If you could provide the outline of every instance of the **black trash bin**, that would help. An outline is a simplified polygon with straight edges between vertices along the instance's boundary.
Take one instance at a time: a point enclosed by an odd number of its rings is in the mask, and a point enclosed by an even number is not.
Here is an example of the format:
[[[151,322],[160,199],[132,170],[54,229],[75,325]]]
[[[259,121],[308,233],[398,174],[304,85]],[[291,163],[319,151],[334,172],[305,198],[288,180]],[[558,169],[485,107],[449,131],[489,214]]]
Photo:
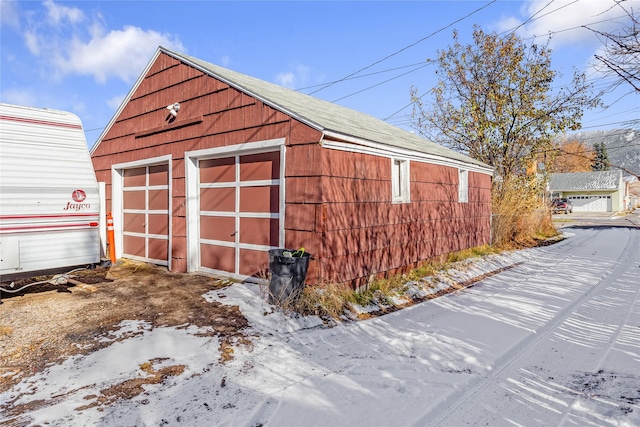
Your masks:
[[[304,249],[299,250],[281,249],[268,250],[269,260],[270,281],[269,288],[269,302],[276,304],[286,302],[293,302],[298,298],[302,291],[306,277],[310,256]]]

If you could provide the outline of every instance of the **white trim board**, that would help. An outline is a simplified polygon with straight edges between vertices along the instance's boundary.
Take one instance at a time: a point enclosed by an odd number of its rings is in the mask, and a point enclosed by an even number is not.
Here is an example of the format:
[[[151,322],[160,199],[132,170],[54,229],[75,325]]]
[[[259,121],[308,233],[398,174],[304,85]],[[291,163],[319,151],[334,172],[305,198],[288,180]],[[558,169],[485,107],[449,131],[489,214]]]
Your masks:
[[[414,161],[464,169],[493,176],[493,169],[489,167],[485,168],[478,165],[444,157],[420,152],[413,150],[400,148],[353,138],[349,138],[352,142],[340,142],[331,140],[323,139],[322,146],[325,148],[343,151],[374,155],[378,156],[396,158],[402,157]],[[326,132],[327,136],[345,139],[345,135],[339,135]]]

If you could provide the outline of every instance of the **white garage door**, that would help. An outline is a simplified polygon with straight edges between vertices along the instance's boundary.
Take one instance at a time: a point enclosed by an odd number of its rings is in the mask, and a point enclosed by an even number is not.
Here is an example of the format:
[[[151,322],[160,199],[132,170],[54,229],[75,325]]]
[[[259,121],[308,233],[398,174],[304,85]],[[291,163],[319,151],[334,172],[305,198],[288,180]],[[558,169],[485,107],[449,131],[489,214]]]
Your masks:
[[[572,203],[574,212],[612,212],[612,201],[610,195],[575,195],[567,197]]]
[[[169,259],[169,164],[161,164],[127,169],[122,170],[123,182],[122,187],[123,195],[123,245],[122,252],[124,257],[150,262],[160,265],[168,265]]]

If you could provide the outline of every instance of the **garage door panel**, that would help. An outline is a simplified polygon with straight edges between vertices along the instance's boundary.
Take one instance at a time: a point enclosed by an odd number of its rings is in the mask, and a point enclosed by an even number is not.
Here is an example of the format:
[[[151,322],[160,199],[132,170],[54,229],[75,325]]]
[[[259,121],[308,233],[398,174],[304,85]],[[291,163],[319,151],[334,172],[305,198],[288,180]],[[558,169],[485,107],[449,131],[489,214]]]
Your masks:
[[[145,215],[136,213],[124,213],[124,228],[127,232],[138,233],[145,233]]]
[[[214,245],[200,244],[200,250],[201,264],[203,267],[221,271],[234,272],[235,270],[235,247],[226,247]]]
[[[145,238],[141,237],[124,235],[123,238],[123,250],[125,254],[141,257],[145,257]]]
[[[168,190],[149,190],[148,195],[149,199],[148,204],[149,202],[148,210],[168,210],[168,203],[169,197]]]
[[[123,180],[126,184],[123,190],[123,256],[131,256],[148,261],[165,265],[169,265],[170,252],[169,243],[170,225],[169,221],[170,193],[170,165],[165,163],[122,170]]]
[[[203,211],[235,211],[235,188],[231,187],[232,188],[204,188],[200,190],[200,209]]]
[[[148,238],[148,258],[158,260],[167,260],[168,256],[168,240],[162,239]]]
[[[199,163],[200,171],[200,183],[211,183],[234,182],[236,178],[235,169],[235,157],[230,157],[228,158],[201,160]]]
[[[200,221],[201,239],[235,242],[235,237],[233,233],[235,232],[235,218],[231,217],[209,216],[201,216]]]
[[[280,150],[244,155],[237,155],[214,159],[199,159],[197,163],[198,167],[199,221],[200,268],[226,272],[243,276],[254,276],[265,269],[268,262],[267,250],[273,247],[278,247],[281,234],[280,225],[280,177],[281,173]]]
[[[243,244],[250,244],[268,246],[278,246],[279,236],[279,219],[263,218],[240,218],[240,231],[239,242]]]
[[[160,235],[168,235],[169,229],[168,218],[166,214],[148,214],[148,218],[147,231],[149,234]]]
[[[240,181],[271,180],[279,179],[280,173],[279,152],[272,152],[270,153],[262,153],[253,155],[241,156],[240,159]]]
[[[123,208],[133,210],[145,210],[145,201],[146,195],[144,189],[139,191],[125,191],[123,195]]]
[[[268,256],[267,252],[247,249],[240,249],[240,257],[239,274],[261,278],[265,278],[267,277],[266,273],[268,269]]]
[[[123,187],[131,187],[146,186],[146,167],[137,168],[129,169],[123,171]]]
[[[257,186],[253,187],[240,187],[240,212],[271,213],[279,213],[279,186]]]
[[[169,181],[169,175],[168,166],[166,163],[165,165],[149,166],[149,186],[167,185]]]

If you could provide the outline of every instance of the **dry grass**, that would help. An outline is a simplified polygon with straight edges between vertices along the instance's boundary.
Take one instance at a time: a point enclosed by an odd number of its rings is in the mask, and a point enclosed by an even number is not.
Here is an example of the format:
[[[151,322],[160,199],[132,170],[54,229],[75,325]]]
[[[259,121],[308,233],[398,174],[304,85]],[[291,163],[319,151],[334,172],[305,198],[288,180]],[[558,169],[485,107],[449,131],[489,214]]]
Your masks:
[[[319,285],[309,286],[304,287],[300,296],[293,307],[293,310],[304,315],[315,315],[325,319],[341,319],[350,309],[350,304],[354,302],[354,290],[348,286],[332,283]]]
[[[500,253],[500,249],[487,245],[485,245],[452,253],[438,259],[430,261],[406,274],[399,274],[389,278],[370,281],[368,285],[357,290],[343,284],[327,283],[304,287],[295,300],[288,300],[278,305],[285,310],[306,315],[315,315],[327,321],[340,321],[346,319],[353,319],[359,317],[355,314],[354,305],[364,306],[375,305],[381,307],[394,307],[393,298],[400,296],[405,292],[407,282],[418,281],[423,278],[433,276],[452,267],[455,263],[469,259]]]
[[[542,192],[541,183],[534,179],[520,178],[515,178],[509,181],[494,183],[492,190],[492,244],[500,248],[508,249],[534,246],[540,241],[558,234],[551,220],[551,212],[540,196]]]

